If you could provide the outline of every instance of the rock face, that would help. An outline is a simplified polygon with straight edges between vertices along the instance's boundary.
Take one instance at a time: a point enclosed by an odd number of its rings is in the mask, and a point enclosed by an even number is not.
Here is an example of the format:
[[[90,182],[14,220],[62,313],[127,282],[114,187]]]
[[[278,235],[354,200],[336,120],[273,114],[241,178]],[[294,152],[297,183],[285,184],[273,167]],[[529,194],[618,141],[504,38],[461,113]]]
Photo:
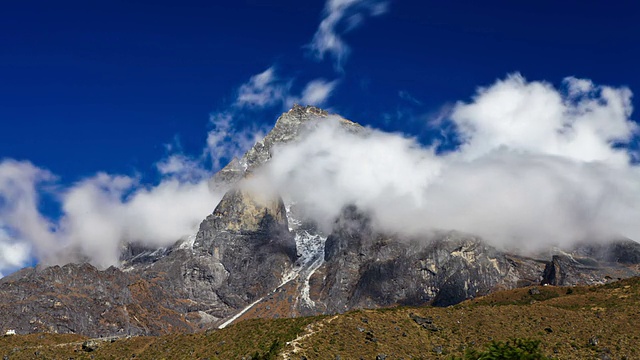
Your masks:
[[[226,279],[217,290],[222,301],[233,308],[242,307],[277,287],[281,282],[286,272],[295,260],[296,251],[294,238],[289,232],[284,204],[281,198],[264,199],[239,190],[231,190],[224,197],[213,213],[203,221],[195,241],[193,250],[221,264],[226,272]]]
[[[536,284],[541,280],[532,274],[540,274],[541,264],[534,261],[522,261],[519,267],[503,253],[482,243],[479,239],[454,233],[443,234],[431,239],[399,239],[375,233],[368,224],[369,220],[354,208],[348,208],[337,223],[337,227],[327,240],[325,255],[327,273],[321,295],[326,303],[328,312],[336,312],[351,308],[385,306],[400,304],[415,305],[429,302],[441,306],[451,305],[472,297],[485,294],[492,290],[516,287],[521,280]],[[527,281],[527,275],[534,276]]]
[[[270,160],[277,145],[297,140],[305,128],[329,115],[319,108],[296,106],[278,119],[272,131],[241,158],[235,159],[211,179],[209,187],[227,192],[214,210],[201,224],[198,233],[167,248],[151,249],[130,243],[122,248],[122,266],[101,271],[88,264],[71,264],[60,267],[25,269],[0,280],[0,330],[15,329],[20,333],[44,331],[80,333],[92,336],[159,334],[175,331],[192,331],[226,324],[238,317],[273,317],[337,313],[358,308],[371,308],[401,304],[446,306],[497,290],[537,284],[567,285],[600,283],[640,274],[640,244],[625,239],[605,245],[581,245],[572,250],[558,251],[532,258],[506,253],[490,246],[472,235],[451,232],[409,239],[378,232],[372,227],[369,217],[354,206],[347,206],[336,220],[331,233],[323,234],[310,221],[299,217],[294,204],[286,204],[278,194],[258,193],[242,187],[239,182]],[[353,133],[365,133],[367,129],[341,118],[340,125]]]
[[[603,279],[607,281],[620,279],[638,275],[640,260],[640,244],[630,240],[619,240],[606,244],[581,244],[570,254],[565,253],[553,255],[551,260],[544,269],[542,283],[559,286],[568,286],[599,283]]]
[[[194,331],[198,327],[187,319],[192,315],[163,287],[112,267],[102,272],[88,264],[70,264],[62,267],[58,266],[43,268],[27,268],[0,280],[0,329],[14,329],[20,334],[35,332],[80,333],[88,336],[161,333],[176,331]]]
[[[543,261],[506,254],[484,244],[481,240],[471,236],[451,232],[427,239],[403,239],[375,232],[368,217],[353,206],[345,208],[324,244],[323,263],[305,279],[311,289],[307,303],[298,302],[289,314],[337,313],[356,308],[371,308],[396,305],[418,305],[428,303],[439,306],[447,306],[495,290],[540,283],[545,265]],[[301,293],[300,288],[286,293]],[[274,307],[275,305],[267,301],[264,306]]]

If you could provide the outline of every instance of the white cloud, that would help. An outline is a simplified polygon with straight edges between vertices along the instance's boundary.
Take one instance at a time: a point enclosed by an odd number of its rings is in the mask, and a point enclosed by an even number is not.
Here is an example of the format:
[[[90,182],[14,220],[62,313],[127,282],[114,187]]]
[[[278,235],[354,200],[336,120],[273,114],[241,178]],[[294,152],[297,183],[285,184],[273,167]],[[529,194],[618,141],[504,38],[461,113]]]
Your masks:
[[[303,88],[300,94],[296,95],[292,90],[294,80],[285,78],[278,76],[274,67],[272,66],[261,73],[254,75],[244,84],[239,87],[235,102],[231,108],[213,116],[213,121],[221,124],[216,127],[230,127],[222,122],[231,122],[236,114],[245,110],[253,110],[279,106],[283,110],[291,107],[292,104],[297,103],[304,105],[312,105],[319,106],[324,104],[331,95],[338,83],[338,80],[328,81],[324,79],[320,78],[309,81]]]
[[[274,67],[270,67],[264,71],[251,77],[248,82],[240,86],[235,105],[238,107],[259,107],[261,108],[271,106],[275,104],[282,103],[287,96],[291,85],[291,81],[284,81],[276,76]]]
[[[211,176],[211,172],[203,168],[201,162],[184,155],[185,154],[172,154],[167,157],[156,164],[156,167],[159,173],[163,176],[175,178],[185,182],[197,182]]]
[[[372,214],[375,224],[385,231],[412,236],[424,236],[435,230],[453,229],[479,235],[496,245],[519,249],[535,248],[581,240],[605,240],[620,235],[640,240],[640,168],[630,162],[628,151],[622,144],[636,139],[636,125],[631,119],[631,93],[628,89],[598,86],[587,80],[567,78],[561,90],[543,82],[528,82],[519,75],[512,75],[488,87],[480,89],[470,103],[459,102],[451,110],[450,119],[457,126],[456,134],[463,142],[459,149],[440,155],[431,147],[423,147],[414,139],[369,129],[358,135],[343,129],[336,118],[320,119],[299,142],[276,148],[273,159],[250,180],[253,186],[278,192],[297,203],[302,211],[328,230],[344,205],[353,204]],[[212,193],[207,184],[209,172],[201,160],[174,153],[156,165],[163,178],[156,186],[141,185],[136,178],[99,173],[67,188],[53,187],[54,195],[61,200],[63,213],[60,222],[52,222],[39,212],[39,196],[43,185],[56,183],[52,174],[29,163],[7,160],[0,162],[0,273],[25,265],[33,255],[44,263],[58,263],[85,258],[99,266],[116,265],[121,242],[131,241],[157,247],[167,245],[195,231],[199,223],[214,209],[222,194]],[[255,142],[256,131],[236,130],[233,112],[212,117],[215,126],[208,139],[208,155],[215,159],[238,155]],[[334,85],[321,81],[307,85],[299,97],[319,101],[325,100]]]
[[[628,142],[637,130],[637,125],[628,119],[631,113],[631,93],[628,88],[595,87],[587,80],[568,78],[565,81],[570,96],[565,96],[550,84],[542,82],[528,82],[518,73],[497,82],[488,88],[479,90],[472,104],[458,103],[453,110],[451,117],[458,127],[460,136],[465,142],[463,150],[466,156],[473,158],[482,156],[502,146],[513,150],[566,157],[580,161],[602,161],[612,164],[624,165],[628,163],[628,155],[625,149],[617,149],[611,146],[614,142]]]
[[[210,123],[212,128],[207,135],[207,144],[204,150],[204,157],[210,159],[214,171],[219,170],[234,158],[239,158],[258,141],[263,138],[268,130],[265,125],[258,125],[255,121],[240,127],[236,126],[237,123],[248,116],[240,109],[232,109],[210,115]]]
[[[348,56],[350,51],[349,47],[342,38],[342,34],[355,28],[363,22],[363,18],[367,15],[372,16],[378,16],[384,14],[388,8],[388,3],[385,1],[371,0],[327,0],[324,10],[324,16],[311,42],[308,46],[313,56],[320,60],[324,59],[327,52],[334,60],[335,69],[341,70],[345,60]],[[345,27],[341,28],[344,22]]]
[[[269,129],[264,125],[258,125],[257,117],[261,115],[260,111],[278,106],[281,110],[288,109],[294,104],[322,106],[327,102],[339,82],[338,80],[328,81],[324,79],[314,79],[307,83],[297,96],[292,90],[294,80],[282,78],[278,76],[274,67],[270,67],[264,71],[251,77],[248,81],[239,87],[234,103],[229,108],[210,114],[210,124],[212,128],[207,135],[207,145],[204,150],[203,157],[211,159],[212,169],[218,170],[234,158],[239,158],[258,141],[263,138]],[[171,172],[177,170],[190,170],[189,174],[193,174],[193,168],[197,169],[201,160],[193,161],[180,155],[169,157],[158,164],[160,172]],[[236,126],[244,121],[241,127]]]
[[[2,238],[0,242],[3,260],[0,260],[0,272],[4,272],[6,267],[23,266],[27,260],[29,244],[33,245],[36,257],[45,258],[58,246],[54,233],[55,229],[54,225],[41,215],[38,208],[39,200],[39,185],[53,181],[54,177],[50,172],[36,167],[28,162],[22,162],[6,159],[0,162],[0,234]]]
[[[276,149],[274,156],[260,175],[253,178],[263,186],[270,187],[295,201],[305,213],[325,227],[329,227],[339,212],[344,206],[352,203],[367,209],[371,200],[385,202],[387,198],[405,199],[410,202],[420,200],[421,186],[437,176],[440,166],[440,160],[432,152],[422,149],[412,140],[396,135],[371,130],[365,135],[358,135],[342,130],[336,118],[321,119],[314,129],[299,142]]]
[[[68,189],[58,188],[56,196],[61,199],[63,214],[59,222],[53,223],[39,212],[39,183],[54,180],[50,173],[27,162],[4,160],[0,165],[0,272],[24,266],[34,256],[43,263],[54,264],[87,259],[95,265],[103,267],[117,264],[121,245],[125,242],[134,242],[153,247],[167,246],[187,235],[193,234],[202,220],[213,211],[222,195],[211,192],[208,186],[208,176],[192,183],[171,175],[156,186],[141,186],[136,179],[126,176],[114,176],[102,173],[73,185]]]
[[[331,95],[338,83],[338,80],[331,81],[327,81],[323,79],[315,79],[306,84],[300,96],[288,96],[286,103],[286,107],[290,108],[295,102],[304,106],[306,105],[321,106],[325,104]]]
[[[312,81],[307,84],[302,93],[302,96],[300,102],[305,105],[312,105],[319,106],[325,103],[337,84],[337,81],[328,82],[321,79],[317,79]]]
[[[138,186],[136,180],[128,177],[99,174],[75,185],[64,195],[63,202],[64,217],[61,223],[62,235],[66,242],[66,246],[77,251],[91,260],[94,264],[102,267],[117,264],[121,244],[125,242],[139,243],[152,247],[168,246],[186,235],[194,233],[202,220],[214,209],[222,195],[210,192],[206,178],[197,183],[182,182],[176,179],[169,179],[152,188]]]
[[[444,155],[436,155],[434,147],[424,148],[411,138],[369,130],[365,136],[346,131],[334,120],[320,120],[301,141],[278,148],[270,163],[252,181],[253,185],[278,191],[297,203],[304,213],[328,229],[344,205],[353,204],[370,213],[381,230],[413,236],[423,236],[435,230],[456,230],[480,235],[496,245],[519,249],[539,248],[558,244],[565,245],[582,240],[606,240],[620,236],[640,239],[640,207],[640,170],[631,164],[625,149],[615,145],[635,137],[635,125],[630,119],[630,91],[625,88],[586,86],[587,81],[566,80],[567,92],[542,82],[528,82],[519,75],[513,75],[480,90],[471,103],[457,103],[450,116],[458,127],[458,136],[465,140],[460,148]]]
[[[23,267],[29,262],[31,250],[29,244],[23,241],[11,238],[4,229],[0,225],[0,276],[1,278],[4,271]]]

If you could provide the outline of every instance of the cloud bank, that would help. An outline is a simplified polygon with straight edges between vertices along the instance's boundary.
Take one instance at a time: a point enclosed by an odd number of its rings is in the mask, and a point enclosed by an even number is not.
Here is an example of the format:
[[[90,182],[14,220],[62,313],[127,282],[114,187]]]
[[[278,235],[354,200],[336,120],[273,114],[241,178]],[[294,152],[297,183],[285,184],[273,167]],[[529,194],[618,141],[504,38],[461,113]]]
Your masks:
[[[529,82],[517,73],[484,88],[480,88],[470,102],[457,102],[449,115],[461,144],[456,150],[443,154],[436,153],[436,145],[422,147],[414,139],[369,129],[364,136],[345,131],[336,119],[320,120],[300,142],[279,148],[271,161],[254,180],[254,186],[268,187],[295,201],[307,216],[318,221],[327,231],[344,206],[353,204],[370,213],[381,230],[408,236],[423,236],[437,230],[456,230],[479,235],[495,245],[516,249],[538,249],[552,245],[565,245],[584,240],[606,240],[622,236],[640,240],[640,170],[631,161],[631,151],[625,145],[637,137],[637,124],[631,120],[631,93],[628,89],[597,86],[587,80],[567,78],[559,90],[546,82]]]
[[[479,235],[494,245],[526,251],[587,240],[600,241],[617,237],[640,238],[640,167],[633,162],[637,155],[628,145],[637,140],[638,126],[631,118],[631,90],[597,85],[585,79],[566,78],[561,89],[514,74],[478,90],[471,101],[455,103],[447,116],[461,145],[445,154],[437,151],[437,144],[424,146],[411,137],[368,129],[358,134],[344,130],[336,117],[318,120],[298,142],[277,147],[271,161],[251,177],[251,184],[265,191],[277,191],[327,231],[344,206],[353,204],[370,213],[379,230],[411,237],[428,237],[433,231],[454,230]],[[64,188],[51,173],[28,162],[7,159],[0,162],[0,274],[24,266],[33,257],[46,264],[85,260],[102,267],[117,264],[122,243],[133,242],[152,247],[166,246],[197,230],[197,226],[213,209],[223,194],[212,192],[207,182],[216,168],[253,145],[257,132],[234,127],[237,107],[211,117],[215,126],[199,159],[173,152],[156,165],[162,180],[155,185],[141,184],[136,177],[101,173]],[[43,215],[40,209],[42,193],[50,193],[61,202],[62,216],[56,222]],[[308,90],[314,96],[323,97],[322,91]]]
[[[221,198],[221,194],[212,193],[208,187],[206,179],[196,182],[185,181],[169,176],[156,186],[143,186],[134,178],[126,176],[116,176],[100,173],[65,189],[59,189],[56,195],[60,199],[63,214],[59,221],[54,222],[44,217],[39,210],[39,194],[43,182],[53,182],[52,176],[45,170],[36,167],[30,163],[7,160],[0,162],[0,269],[14,269],[25,265],[33,255],[46,264],[62,264],[67,262],[86,260],[100,267],[105,267],[118,264],[121,247],[126,242],[140,243],[150,247],[158,247],[170,245],[184,236],[195,232],[201,220],[209,214]]]

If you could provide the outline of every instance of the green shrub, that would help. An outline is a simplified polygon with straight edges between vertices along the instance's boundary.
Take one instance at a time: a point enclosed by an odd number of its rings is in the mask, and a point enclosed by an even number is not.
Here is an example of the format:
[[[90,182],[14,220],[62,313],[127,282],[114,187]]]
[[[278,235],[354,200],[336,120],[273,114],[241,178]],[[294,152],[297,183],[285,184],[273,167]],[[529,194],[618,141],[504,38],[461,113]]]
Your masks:
[[[484,351],[479,351],[471,349],[467,350],[463,358],[452,357],[451,360],[547,360],[551,358],[544,356],[539,348],[540,340],[518,339],[513,339],[505,342],[499,342],[493,341],[488,345]]]
[[[278,352],[282,346],[280,342],[276,338],[272,343],[268,351],[262,354],[259,352],[257,350],[251,358],[253,360],[269,360],[276,359]]]

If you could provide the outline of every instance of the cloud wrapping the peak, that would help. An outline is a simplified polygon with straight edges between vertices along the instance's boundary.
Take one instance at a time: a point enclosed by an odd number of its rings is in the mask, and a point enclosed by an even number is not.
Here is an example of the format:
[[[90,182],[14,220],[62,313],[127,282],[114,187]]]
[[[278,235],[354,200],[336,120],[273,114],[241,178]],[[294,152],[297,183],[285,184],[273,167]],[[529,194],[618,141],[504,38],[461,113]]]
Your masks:
[[[365,16],[378,16],[384,14],[387,10],[388,6],[388,2],[375,0],[327,0],[324,10],[324,16],[311,42],[307,45],[312,55],[319,60],[323,60],[327,53],[333,58],[335,68],[341,71],[350,51],[349,47],[342,38],[343,34],[354,29],[362,23]]]
[[[279,192],[299,207],[301,212],[328,231],[344,206],[352,204],[369,213],[380,230],[412,237],[427,237],[435,230],[456,230],[481,236],[494,245],[521,250],[546,248],[553,245],[567,246],[578,241],[603,241],[622,236],[640,240],[640,170],[631,164],[627,149],[619,145],[636,138],[636,124],[630,120],[629,89],[593,85],[589,81],[568,78],[560,90],[545,82],[529,82],[517,73],[480,90],[470,103],[458,102],[449,116],[457,127],[457,135],[464,141],[458,149],[439,155],[434,146],[424,148],[415,139],[370,129],[361,134],[346,131],[337,119],[320,119],[299,142],[278,147],[272,159],[252,181],[253,185]]]
[[[481,236],[494,245],[523,250],[567,245],[584,240],[602,241],[622,236],[640,240],[640,168],[631,162],[632,150],[625,145],[637,140],[637,125],[631,119],[631,90],[597,85],[586,79],[566,78],[561,89],[540,81],[528,81],[516,73],[478,90],[470,102],[457,102],[448,115],[462,144],[455,150],[439,154],[435,145],[424,147],[413,138],[374,130],[347,131],[338,117],[317,119],[297,142],[275,147],[272,159],[249,179],[247,186],[282,194],[288,201],[295,202],[300,212],[328,231],[344,207],[353,204],[370,214],[377,229],[410,237],[428,238],[435,230],[456,230]],[[213,210],[223,194],[211,191],[208,182],[212,171],[247,150],[264,131],[252,127],[236,128],[244,106],[238,102],[227,111],[212,115],[212,126],[203,155],[196,159],[174,152],[156,164],[162,179],[155,185],[142,185],[136,177],[100,173],[63,188],[53,174],[26,161],[4,160],[0,163],[0,274],[25,265],[34,257],[47,265],[85,259],[100,267],[117,264],[122,244],[130,241],[152,247],[167,246],[196,231],[199,223]],[[318,101],[326,100],[336,83],[319,80],[308,83],[297,98]],[[58,221],[49,220],[39,211],[40,196],[45,190],[61,201],[62,215]],[[277,79],[273,71],[250,83],[271,94],[281,94],[283,104],[293,95],[265,89]],[[266,103],[254,92],[240,88],[239,94],[253,94],[250,107]],[[206,159],[212,160],[212,167],[205,166]]]

